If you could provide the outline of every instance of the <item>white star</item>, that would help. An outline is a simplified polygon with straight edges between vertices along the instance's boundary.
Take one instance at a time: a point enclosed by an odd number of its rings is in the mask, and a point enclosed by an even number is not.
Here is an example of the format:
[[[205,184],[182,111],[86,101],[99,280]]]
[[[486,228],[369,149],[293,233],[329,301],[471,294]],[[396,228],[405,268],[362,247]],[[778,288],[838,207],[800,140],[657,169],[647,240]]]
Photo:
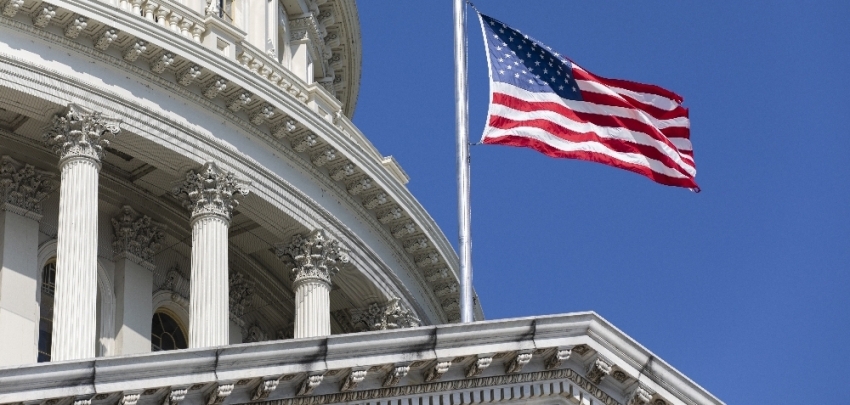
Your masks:
[[[543,72],[544,74],[548,73],[548,70],[544,68]]]
[[[519,74],[517,72],[515,75],[516,78],[519,78]]]
[[[515,37],[511,37],[510,36],[509,41],[513,42],[514,38]]]
[[[523,74],[527,74],[527,71],[523,70],[522,72]]]
[[[577,91],[576,87],[574,86],[572,86],[572,88],[574,92]]]
[[[544,59],[545,55],[542,53],[541,52],[540,58],[543,59]]]
[[[530,57],[532,56],[531,53],[527,53],[527,57],[531,58]]]
[[[520,63],[515,61],[514,64],[515,65],[517,65],[518,67],[519,64]]]
[[[539,63],[541,62],[537,61],[536,60],[535,65],[539,66],[541,64]]]
[[[550,77],[550,82],[554,82],[553,83],[555,82],[555,78],[554,77]]]
[[[492,26],[496,25],[495,24],[495,22],[494,21],[490,21],[489,25],[490,24]]]
[[[505,55],[506,58],[510,58],[511,56],[511,54],[507,53]]]
[[[505,72],[504,70],[499,70],[499,73],[503,75]]]
[[[493,36],[496,40],[497,39],[499,38],[497,34],[493,34]]]
[[[495,49],[498,51],[502,50],[502,48],[503,47],[499,46]]]
[[[511,65],[507,65],[506,67],[509,71],[510,69],[511,71],[512,67]]]
[[[556,52],[556,53],[553,54],[557,57],[561,56],[560,55],[560,54]]]
[[[498,60],[500,63],[505,61],[503,60],[505,59],[500,58]]]
[[[519,44],[518,49],[522,49],[522,45],[520,45]]]
[[[500,34],[501,33],[504,33],[504,29],[499,29]]]
[[[534,81],[530,79],[529,78],[529,83],[532,84],[534,83]]]
[[[559,86],[559,90],[563,90],[564,88],[564,86]]]

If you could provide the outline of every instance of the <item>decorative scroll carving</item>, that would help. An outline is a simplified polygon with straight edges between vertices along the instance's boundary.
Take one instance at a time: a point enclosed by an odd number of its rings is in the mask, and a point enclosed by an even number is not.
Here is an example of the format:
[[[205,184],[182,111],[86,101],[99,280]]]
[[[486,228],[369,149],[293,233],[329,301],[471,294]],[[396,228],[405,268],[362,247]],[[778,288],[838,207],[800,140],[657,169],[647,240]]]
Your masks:
[[[391,232],[395,238],[402,238],[405,236],[416,233],[417,229],[415,225],[412,221],[407,221],[409,222],[404,223],[392,228]]]
[[[378,218],[380,222],[386,224],[392,221],[400,219],[403,217],[403,210],[399,207],[394,207],[387,210],[383,211],[378,214]]]
[[[458,284],[452,281],[436,288],[435,288],[434,292],[437,297],[440,298],[446,297],[458,293]]]
[[[109,29],[104,30],[102,34],[98,37],[94,45],[96,49],[103,51],[107,50],[112,43],[117,40],[118,36],[118,30],[114,29],[109,28]]]
[[[627,398],[626,405],[649,405],[652,395],[652,393],[646,387],[642,385],[638,385],[635,390],[631,392]]]
[[[465,376],[469,378],[480,375],[492,362],[493,358],[490,356],[479,356],[476,360],[467,370]]]
[[[165,397],[161,405],[176,405],[185,398],[185,397],[189,389],[183,388],[178,389],[172,389]]]
[[[425,376],[425,382],[433,382],[439,380],[449,369],[453,361],[439,361],[431,367],[428,371]]]
[[[532,357],[532,352],[519,352],[506,367],[505,371],[507,375],[508,374],[519,373],[526,364],[529,363]]]
[[[598,385],[605,377],[611,373],[612,367],[610,362],[601,357],[597,357],[588,367],[586,374],[588,380]]]
[[[316,375],[311,375],[303,382],[298,391],[297,396],[304,396],[312,394],[316,387],[320,385],[323,380],[324,374],[318,374]]]
[[[353,195],[357,195],[362,193],[367,190],[372,189],[373,185],[372,179],[367,177],[362,178],[352,182],[347,185],[347,191]]]
[[[404,377],[408,374],[410,367],[405,365],[406,366],[397,366],[392,369],[387,375],[383,383],[383,387],[390,387],[395,385]]]
[[[129,62],[133,62],[137,60],[139,56],[147,50],[147,42],[142,40],[138,40],[128,47],[124,52],[122,56],[125,60]]]
[[[294,236],[291,243],[285,247],[277,247],[276,252],[278,257],[288,256],[295,262],[295,266],[292,270],[291,277],[292,281],[296,282],[307,279],[317,279],[330,284],[333,276],[340,270],[340,266],[349,262],[348,252],[342,248],[338,241],[329,238],[323,230],[319,229],[310,233],[305,237],[299,234]]]
[[[187,173],[184,181],[172,190],[172,194],[181,201],[185,207],[191,211],[192,218],[204,215],[214,215],[226,218],[229,222],[233,211],[238,205],[238,198],[249,194],[248,183],[236,178],[235,173],[223,171],[214,162],[207,162],[199,171],[191,170]]]
[[[447,267],[440,268],[434,269],[426,273],[425,277],[427,282],[434,283],[444,279],[448,278],[450,271]]]
[[[214,99],[219,93],[223,91],[227,88],[228,80],[220,77],[217,77],[208,85],[204,91],[204,96],[210,99]]]
[[[127,258],[139,264],[149,264],[160,247],[160,242],[165,238],[164,227],[154,222],[146,215],[141,215],[130,206],[125,204],[117,216],[111,219],[114,232],[113,251],[116,255],[127,254]]]
[[[315,165],[320,167],[325,165],[333,161],[337,158],[336,150],[332,148],[326,148],[311,156],[311,162]]]
[[[340,387],[340,391],[343,392],[350,391],[356,388],[358,384],[364,380],[367,374],[367,370],[352,370],[346,378],[343,383]]]
[[[271,393],[276,390],[280,380],[278,377],[274,379],[267,379],[262,382],[257,388],[252,397],[252,401],[256,401],[268,398]]]
[[[266,121],[272,118],[275,114],[275,110],[273,106],[269,104],[263,106],[254,113],[251,117],[251,122],[256,125],[260,125]]]
[[[439,254],[435,252],[432,252],[425,255],[419,256],[415,258],[415,262],[418,267],[423,268],[436,264],[440,262],[440,258]]]
[[[292,141],[291,145],[293,149],[299,152],[304,152],[317,144],[317,138],[315,134],[309,133]]]
[[[374,209],[379,207],[389,202],[389,198],[387,194],[383,192],[378,192],[371,196],[363,199],[363,205],[368,209]]]
[[[403,244],[406,251],[410,253],[414,253],[425,249],[429,247],[429,243],[428,239],[423,237],[424,238],[418,238],[409,240]]]
[[[230,101],[227,106],[231,111],[236,112],[240,111],[244,107],[249,104],[252,100],[252,94],[248,92],[242,92],[237,96]]]
[[[244,315],[246,310],[250,308],[253,304],[253,298],[255,291],[255,286],[253,281],[249,280],[240,272],[232,272],[229,276],[229,298],[230,314],[231,318],[241,319]]]
[[[134,394],[124,394],[119,401],[119,405],[136,405],[141,395],[142,394],[136,393]]]
[[[42,200],[57,187],[58,183],[53,180],[55,176],[51,173],[39,170],[28,164],[23,164],[4,154],[0,159],[0,192],[2,196],[0,209],[7,210],[32,219],[40,220],[42,212]]]
[[[109,143],[105,136],[118,134],[120,130],[117,121],[104,117],[100,112],[89,112],[71,103],[66,113],[53,116],[51,129],[44,136],[44,140],[60,157],[60,162],[68,158],[81,157],[92,159],[98,162],[103,158],[103,150]]]
[[[234,388],[234,384],[220,384],[211,392],[209,396],[207,401],[207,405],[215,405],[223,403],[226,398],[231,394]]]
[[[41,8],[35,14],[33,18],[33,24],[37,27],[41,28],[45,28],[56,15],[56,7],[45,3],[43,3]]]
[[[195,65],[189,65],[178,73],[177,78],[179,84],[186,86],[190,85],[201,73],[203,69],[201,66]]]
[[[70,22],[65,29],[64,34],[66,37],[73,38],[77,38],[82,31],[87,27],[87,23],[88,19],[82,16],[76,15]]]
[[[562,362],[567,360],[571,356],[572,350],[570,349],[566,349],[558,348],[554,353],[545,360],[545,369],[550,370],[555,369],[561,366]]]
[[[2,14],[10,18],[15,16],[20,9],[24,2],[24,0],[8,0],[4,7],[3,6]]]
[[[152,61],[150,65],[150,69],[154,72],[160,74],[164,72],[166,68],[173,64],[175,59],[175,55],[169,52],[163,52],[160,57]]]
[[[421,322],[409,309],[403,308],[399,302],[400,298],[393,298],[385,304],[374,303],[363,309],[349,309],[350,319],[356,331],[366,331],[383,330],[416,327],[420,326]]]
[[[347,177],[352,175],[356,173],[355,166],[351,163],[346,163],[337,166],[331,169],[329,173],[332,178],[337,181],[341,181]]]
[[[294,132],[297,128],[296,122],[291,119],[286,119],[283,123],[275,127],[272,131],[273,135],[278,138],[282,138],[288,134]]]

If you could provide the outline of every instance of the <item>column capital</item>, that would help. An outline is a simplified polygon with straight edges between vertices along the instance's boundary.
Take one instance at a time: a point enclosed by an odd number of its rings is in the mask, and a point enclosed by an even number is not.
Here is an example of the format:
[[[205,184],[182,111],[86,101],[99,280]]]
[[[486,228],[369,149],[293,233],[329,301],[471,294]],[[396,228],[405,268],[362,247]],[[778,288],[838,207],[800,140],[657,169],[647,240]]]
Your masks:
[[[186,174],[186,178],[172,190],[172,194],[182,202],[185,207],[191,211],[192,220],[202,216],[211,215],[221,217],[229,222],[233,210],[238,206],[239,198],[249,193],[249,183],[236,178],[234,173],[222,170],[213,162],[208,162],[199,170],[191,170]]]
[[[348,251],[341,247],[338,241],[332,239],[322,230],[314,230],[306,236],[296,234],[289,245],[277,247],[276,253],[279,258],[289,256],[294,262],[296,266],[292,269],[291,280],[295,282],[311,279],[319,280],[331,284],[331,279],[340,269],[341,265],[349,262]]]
[[[43,136],[45,141],[60,157],[60,167],[66,162],[75,158],[82,158],[92,160],[99,165],[103,155],[103,149],[109,145],[109,141],[104,138],[108,135],[117,135],[120,131],[118,120],[105,117],[100,113],[86,110],[79,106],[71,104],[65,113],[58,114],[53,117],[51,128]]]
[[[160,242],[165,238],[165,226],[155,223],[149,216],[140,214],[129,205],[124,205],[118,215],[111,219],[114,231],[113,252],[116,258],[124,257],[153,271],[152,259],[161,246]]]
[[[19,162],[9,156],[3,155],[0,159],[0,198],[0,209],[12,212],[37,221],[41,219],[42,209],[41,201],[57,187],[58,183],[54,181],[55,175],[51,173],[37,169],[33,166]]]

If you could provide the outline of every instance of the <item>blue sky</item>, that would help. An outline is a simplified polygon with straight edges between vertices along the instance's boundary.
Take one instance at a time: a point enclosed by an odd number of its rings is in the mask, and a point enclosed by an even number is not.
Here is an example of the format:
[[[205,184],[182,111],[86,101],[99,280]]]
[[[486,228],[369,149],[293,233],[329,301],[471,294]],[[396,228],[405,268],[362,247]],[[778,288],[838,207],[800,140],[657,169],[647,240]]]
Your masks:
[[[478,0],[478,9],[532,36],[599,75],[661,85],[684,96],[689,111],[701,194],[659,185],[639,175],[593,163],[549,158],[532,151],[498,146],[472,147],[473,260],[475,285],[488,319],[593,310],[727,403],[846,403],[850,344],[850,206],[850,100],[850,2],[595,2]],[[361,89],[354,121],[384,155],[394,155],[412,178],[408,186],[456,246],[457,233],[451,0],[419,2],[360,1],[359,5],[364,53]],[[470,133],[474,141],[480,137],[488,104],[487,66],[477,19],[469,18]]]

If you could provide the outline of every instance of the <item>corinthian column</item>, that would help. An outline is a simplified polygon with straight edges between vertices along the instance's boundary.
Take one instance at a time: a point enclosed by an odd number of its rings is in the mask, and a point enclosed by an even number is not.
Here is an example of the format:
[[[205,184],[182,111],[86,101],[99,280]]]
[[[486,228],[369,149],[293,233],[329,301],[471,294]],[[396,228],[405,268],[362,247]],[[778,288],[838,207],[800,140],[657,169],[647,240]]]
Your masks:
[[[233,209],[238,205],[237,198],[248,194],[248,184],[237,179],[233,173],[223,171],[210,161],[198,171],[189,171],[184,181],[173,190],[173,194],[180,199],[191,212],[192,242],[190,291],[190,313],[189,348],[229,345],[228,239],[228,231]]]
[[[329,295],[332,285],[331,278],[338,272],[341,265],[348,262],[349,258],[347,253],[336,240],[330,239],[323,230],[315,230],[305,237],[298,235],[294,236],[291,243],[285,247],[278,247],[277,252],[278,257],[289,256],[295,263],[291,276],[295,293],[295,315],[294,338],[325,336],[330,335],[330,310]]]
[[[54,301],[54,319],[51,360],[55,361],[90,358],[95,357],[96,332],[97,252],[98,233],[97,224],[98,200],[98,178],[104,147],[109,144],[104,136],[120,132],[117,122],[106,119],[99,113],[86,111],[72,104],[65,115],[54,115],[52,129],[44,135],[45,140],[60,157],[59,164],[61,175],[57,242],[56,287]]]

